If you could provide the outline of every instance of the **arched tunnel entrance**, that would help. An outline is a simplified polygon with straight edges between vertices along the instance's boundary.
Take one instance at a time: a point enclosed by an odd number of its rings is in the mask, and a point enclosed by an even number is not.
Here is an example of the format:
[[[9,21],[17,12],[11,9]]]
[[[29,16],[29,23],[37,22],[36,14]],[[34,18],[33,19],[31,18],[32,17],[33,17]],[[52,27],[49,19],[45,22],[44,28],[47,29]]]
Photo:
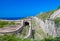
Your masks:
[[[23,23],[24,26],[29,26],[29,22],[25,21]]]

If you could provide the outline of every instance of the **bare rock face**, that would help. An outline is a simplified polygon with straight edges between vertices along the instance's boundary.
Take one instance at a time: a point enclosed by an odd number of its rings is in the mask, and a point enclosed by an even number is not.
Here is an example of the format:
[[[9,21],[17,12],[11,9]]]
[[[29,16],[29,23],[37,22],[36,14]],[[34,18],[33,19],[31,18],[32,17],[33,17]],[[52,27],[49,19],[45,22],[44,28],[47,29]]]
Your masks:
[[[58,17],[60,17],[60,9],[56,11],[50,16],[49,20],[45,21],[47,22],[46,26],[48,30],[47,30],[49,35],[52,35],[53,37],[60,36],[60,26],[58,29],[54,22],[54,19]]]
[[[54,19],[58,17],[60,17],[60,9],[56,11],[50,16],[50,19]]]

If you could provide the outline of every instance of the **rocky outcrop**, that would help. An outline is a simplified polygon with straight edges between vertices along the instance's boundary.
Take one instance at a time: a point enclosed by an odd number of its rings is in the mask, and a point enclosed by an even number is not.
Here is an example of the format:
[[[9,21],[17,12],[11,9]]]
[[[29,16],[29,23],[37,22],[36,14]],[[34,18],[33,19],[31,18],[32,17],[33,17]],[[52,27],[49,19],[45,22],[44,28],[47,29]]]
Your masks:
[[[47,35],[52,35],[53,37],[60,36],[59,32],[60,33],[60,31],[59,30],[60,30],[60,28],[58,29],[54,21],[55,18],[60,17],[60,9],[56,10],[53,13],[51,13],[51,15],[49,16],[49,14],[50,12],[46,13],[46,15],[42,14],[43,15],[43,20],[44,18],[46,19],[44,21],[40,19],[42,17],[40,13],[40,16],[38,15],[39,16],[39,19],[37,17],[34,17],[36,21],[38,22],[40,26],[42,27],[42,29],[44,30],[44,32],[46,32],[47,33]],[[49,17],[48,16],[49,16]],[[47,18],[48,17],[48,18]],[[59,27],[60,27],[60,26]]]
[[[60,17],[60,9],[56,11],[50,16],[50,18],[45,21],[46,27],[47,28],[47,32],[48,34],[54,36],[52,37],[60,36],[60,30],[59,32],[60,28],[58,30],[58,28],[55,23],[54,20],[55,18]]]
[[[33,17],[36,22],[40,25],[41,28],[42,26],[43,31],[46,32],[45,28],[46,30],[45,25],[44,21],[36,17]]]
[[[50,16],[50,19],[55,19],[56,17],[60,17],[60,9],[56,11]]]

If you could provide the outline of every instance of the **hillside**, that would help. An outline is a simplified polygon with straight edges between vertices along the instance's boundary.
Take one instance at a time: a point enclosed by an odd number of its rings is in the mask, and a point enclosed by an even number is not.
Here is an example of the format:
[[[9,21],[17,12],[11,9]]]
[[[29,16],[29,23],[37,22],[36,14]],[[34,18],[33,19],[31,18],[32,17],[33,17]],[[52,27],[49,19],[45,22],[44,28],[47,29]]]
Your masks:
[[[47,41],[48,40],[48,41],[52,41],[53,40],[53,36],[54,34],[53,34],[53,29],[55,31],[54,27],[55,28],[55,26],[53,22],[55,22],[57,25],[58,26],[58,30],[56,29],[56,31],[58,31],[56,34],[58,33],[58,35],[60,35],[60,29],[59,29],[60,27],[59,25],[60,25],[60,9],[57,9],[57,10],[52,10],[53,11],[43,12],[43,13],[41,13],[35,16],[35,17],[29,17],[25,19],[22,19],[22,20],[25,20],[23,21],[24,23],[27,22],[30,24],[26,26],[24,26],[24,24],[23,24],[23,27],[22,27],[24,29],[18,30],[18,34],[15,35],[15,34],[10,35],[9,33],[8,35],[0,36],[0,39],[1,41],[5,41],[6,40],[6,41],[10,41],[11,38],[11,41],[20,41],[21,40],[21,41],[38,41],[39,40],[39,41]],[[29,37],[28,36],[26,40],[23,38],[26,37],[27,35],[29,35],[29,32],[31,32],[31,35]],[[53,21],[52,20],[50,21],[48,20],[46,25],[46,21],[47,19],[53,19]],[[29,18],[33,20],[27,20]],[[50,35],[50,32],[52,32],[52,35]],[[0,24],[3,23],[5,25],[4,22],[2,22]],[[47,25],[48,25],[48,28],[47,28]],[[31,28],[31,30],[29,30]],[[59,39],[60,39],[60,36]],[[26,21],[24,22],[24,21]],[[48,32],[46,33],[46,32]],[[13,35],[13,37],[12,36]],[[33,36],[31,37],[31,36]],[[11,24],[11,23],[10,23]],[[13,23],[14,24],[14,23]],[[26,25],[26,24],[25,25]],[[48,30],[47,30],[48,29]],[[58,30],[59,30],[59,31]],[[12,37],[12,38],[11,37]],[[55,37],[54,38],[55,38]],[[60,41],[60,40],[59,41]]]
[[[50,17],[50,15],[52,15],[53,14],[55,10],[51,10],[53,11],[45,12],[41,13],[37,15],[37,17],[42,19],[43,21]]]
[[[47,12],[43,12],[36,15],[38,18],[42,19],[43,21],[47,19],[50,18],[51,15],[54,16],[56,13],[60,13],[60,10],[59,9],[60,9],[60,6],[59,7],[58,6],[56,10],[52,10]],[[54,15],[52,15],[53,13]],[[55,13],[55,14],[54,14]],[[59,15],[60,16],[60,15]]]

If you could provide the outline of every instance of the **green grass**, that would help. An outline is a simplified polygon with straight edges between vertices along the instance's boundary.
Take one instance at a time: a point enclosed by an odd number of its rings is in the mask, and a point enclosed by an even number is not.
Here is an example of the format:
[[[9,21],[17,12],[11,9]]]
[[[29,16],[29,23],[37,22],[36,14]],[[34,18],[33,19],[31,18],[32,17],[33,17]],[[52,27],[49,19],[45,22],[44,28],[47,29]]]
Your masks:
[[[15,37],[17,36],[11,35],[3,35],[5,36],[0,36],[0,41],[22,41],[22,39]]]
[[[5,26],[15,25],[15,23],[13,22],[1,21],[0,22],[0,28],[3,28]]]
[[[38,40],[34,39],[26,38],[27,39],[20,38],[14,35],[3,35],[5,36],[0,36],[0,41],[60,41],[60,37],[52,38],[52,37],[41,39],[36,39]]]
[[[47,19],[53,14],[55,10],[50,10],[52,11],[45,12],[37,15],[37,17],[42,19],[43,21]]]

